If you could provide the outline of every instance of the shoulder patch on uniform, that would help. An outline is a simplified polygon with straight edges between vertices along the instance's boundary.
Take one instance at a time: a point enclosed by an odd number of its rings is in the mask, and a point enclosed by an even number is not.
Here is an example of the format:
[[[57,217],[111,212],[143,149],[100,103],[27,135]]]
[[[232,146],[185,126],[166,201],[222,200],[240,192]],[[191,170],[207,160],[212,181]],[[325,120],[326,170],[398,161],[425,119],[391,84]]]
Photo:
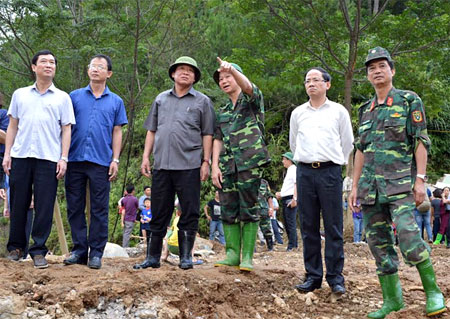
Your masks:
[[[417,111],[412,112],[412,118],[414,122],[418,123],[423,121],[423,117],[422,112],[417,110]]]

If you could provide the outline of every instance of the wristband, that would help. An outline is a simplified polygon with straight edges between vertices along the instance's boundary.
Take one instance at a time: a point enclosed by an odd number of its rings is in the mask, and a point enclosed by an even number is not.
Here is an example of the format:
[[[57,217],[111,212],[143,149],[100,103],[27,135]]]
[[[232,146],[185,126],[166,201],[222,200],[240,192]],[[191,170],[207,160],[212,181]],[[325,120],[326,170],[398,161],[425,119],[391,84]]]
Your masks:
[[[60,160],[62,160],[66,162],[67,164],[68,160],[68,157],[62,156],[61,156]]]

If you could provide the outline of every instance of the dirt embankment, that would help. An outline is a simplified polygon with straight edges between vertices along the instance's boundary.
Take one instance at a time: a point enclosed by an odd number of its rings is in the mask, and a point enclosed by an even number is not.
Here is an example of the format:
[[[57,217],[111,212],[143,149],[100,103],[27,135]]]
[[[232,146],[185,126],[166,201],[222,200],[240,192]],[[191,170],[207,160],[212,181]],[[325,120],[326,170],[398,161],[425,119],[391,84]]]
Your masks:
[[[63,266],[61,257],[49,257],[50,267],[45,270],[34,269],[31,262],[12,263],[4,259],[0,260],[1,281],[0,290],[3,302],[6,297],[12,298],[18,319],[27,314],[29,318],[194,318],[200,319],[255,318],[279,319],[284,318],[316,318],[329,319],[365,318],[368,312],[380,306],[382,302],[380,288],[375,272],[375,264],[367,245],[345,244],[346,259],[344,271],[347,293],[337,300],[324,281],[321,289],[307,295],[298,293],[293,287],[301,281],[304,270],[301,251],[285,252],[285,246],[276,246],[275,252],[266,252],[264,247],[258,247],[259,252],[255,253],[255,272],[244,273],[232,268],[213,268],[214,261],[224,256],[223,249],[194,270],[184,271],[172,264],[164,263],[160,269],[133,270],[132,265],[143,258],[117,259],[104,259],[102,270],[93,270],[81,265]],[[388,319],[402,319],[425,318],[425,297],[417,271],[401,262],[400,273],[406,307],[403,311],[388,315]],[[441,289],[447,298],[450,294],[450,250],[441,246],[433,248],[432,256]],[[450,318],[450,314],[443,314],[441,318]]]

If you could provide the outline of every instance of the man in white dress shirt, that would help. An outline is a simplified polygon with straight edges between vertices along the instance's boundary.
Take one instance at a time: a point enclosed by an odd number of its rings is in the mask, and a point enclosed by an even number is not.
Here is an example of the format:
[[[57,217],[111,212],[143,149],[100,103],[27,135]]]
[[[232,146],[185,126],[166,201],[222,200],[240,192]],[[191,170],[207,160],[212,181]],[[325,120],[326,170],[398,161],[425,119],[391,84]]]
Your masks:
[[[326,92],[331,86],[331,76],[323,69],[318,66],[309,70],[306,74],[304,82],[309,101],[299,106],[292,112],[290,122],[290,147],[297,165],[297,192],[300,216],[300,223],[303,242],[303,255],[306,273],[306,280],[295,287],[300,291],[305,293],[322,287],[323,269],[321,252],[320,215],[322,215],[325,233],[325,251],[326,279],[334,294],[345,294],[344,278],[342,272],[344,261],[343,238],[342,183],[342,170],[341,166],[347,164],[348,158],[353,148],[353,135],[349,113],[344,106],[327,99]]]

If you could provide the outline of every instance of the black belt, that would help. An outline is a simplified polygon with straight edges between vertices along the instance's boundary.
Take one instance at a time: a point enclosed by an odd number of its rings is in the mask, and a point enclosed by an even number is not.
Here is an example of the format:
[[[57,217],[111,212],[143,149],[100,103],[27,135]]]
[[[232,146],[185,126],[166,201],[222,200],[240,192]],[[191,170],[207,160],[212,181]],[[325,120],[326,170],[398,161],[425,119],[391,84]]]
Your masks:
[[[281,201],[289,200],[293,198],[293,195],[287,195],[289,196],[285,196],[281,198],[283,200]]]
[[[300,165],[311,168],[315,169],[328,167],[333,166],[341,166],[338,164],[333,163],[335,162],[329,161],[327,162],[317,162],[307,163],[299,162]]]

